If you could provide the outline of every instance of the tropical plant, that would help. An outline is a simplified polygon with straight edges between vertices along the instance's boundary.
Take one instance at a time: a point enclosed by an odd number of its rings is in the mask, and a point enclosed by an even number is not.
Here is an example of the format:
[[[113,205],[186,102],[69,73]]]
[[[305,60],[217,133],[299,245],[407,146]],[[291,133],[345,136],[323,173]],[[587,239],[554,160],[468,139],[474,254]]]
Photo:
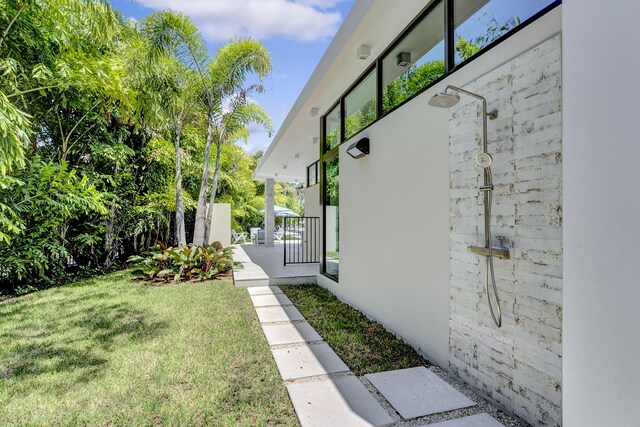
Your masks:
[[[138,279],[159,282],[178,281],[189,281],[211,279],[230,270],[234,265],[232,258],[233,252],[231,248],[223,248],[220,242],[215,242],[211,245],[193,246],[182,245],[178,247],[168,247],[158,241],[158,244],[152,247],[141,255],[132,256],[128,260],[129,264],[138,268],[133,271]],[[236,265],[242,266],[237,262]]]
[[[206,220],[210,215],[207,211],[207,196],[211,148],[216,134],[216,160],[211,193],[215,196],[219,170],[221,147],[232,133],[226,131],[226,126],[231,123],[250,123],[254,117],[251,113],[257,109],[241,108],[249,103],[249,94],[256,92],[262,92],[264,88],[257,84],[244,87],[248,76],[255,73],[262,80],[271,70],[271,63],[268,51],[262,44],[251,39],[243,39],[235,40],[220,48],[214,58],[208,59],[201,36],[191,21],[182,14],[170,11],[156,12],[146,20],[144,25],[151,44],[151,54],[158,56],[172,53],[183,63],[196,71],[200,85],[202,104],[206,112],[207,128],[202,173],[197,201],[193,238],[193,244],[200,245],[204,243],[206,238]],[[244,109],[245,119],[229,117],[230,113],[235,116]],[[264,124],[264,115],[257,115],[258,124]]]
[[[13,220],[21,233],[14,232],[10,242],[5,238],[0,244],[0,286],[13,288],[25,278],[31,284],[53,285],[63,275],[65,268],[74,262],[77,248],[71,243],[82,239],[72,233],[70,222],[79,217],[98,217],[107,213],[103,196],[86,177],[81,177],[65,163],[45,162],[38,158],[27,158],[27,166],[19,171],[17,177],[0,189],[0,205],[7,207],[17,216]]]

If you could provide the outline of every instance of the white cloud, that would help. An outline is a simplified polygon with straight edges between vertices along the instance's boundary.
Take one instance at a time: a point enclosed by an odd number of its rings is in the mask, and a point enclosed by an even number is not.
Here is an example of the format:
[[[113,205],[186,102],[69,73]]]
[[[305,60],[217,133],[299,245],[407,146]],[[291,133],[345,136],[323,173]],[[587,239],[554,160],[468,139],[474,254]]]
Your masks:
[[[339,12],[332,10],[337,4],[346,0],[186,0],[135,0],[139,3],[151,8],[162,9],[168,8],[186,13],[196,23],[206,38],[213,41],[225,41],[237,36],[249,36],[259,39],[266,39],[279,36],[290,37],[304,41],[312,41],[333,36],[337,30],[342,18]]]

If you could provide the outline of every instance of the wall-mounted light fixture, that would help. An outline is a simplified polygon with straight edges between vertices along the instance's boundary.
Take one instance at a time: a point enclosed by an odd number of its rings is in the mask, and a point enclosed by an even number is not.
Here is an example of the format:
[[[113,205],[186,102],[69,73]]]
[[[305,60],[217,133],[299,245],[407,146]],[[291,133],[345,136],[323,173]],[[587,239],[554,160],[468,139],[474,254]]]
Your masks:
[[[315,144],[317,144],[319,141],[319,137],[313,137],[312,139],[312,143]]]
[[[297,152],[294,156],[295,159],[299,159],[301,155],[298,153]]]
[[[310,115],[313,117],[314,117],[318,116],[319,112],[319,107],[311,107],[309,111]]]
[[[411,63],[411,54],[407,52],[400,52],[397,56],[397,65],[404,68],[410,65]]]
[[[287,165],[283,165],[283,170],[286,170],[288,166]]]
[[[364,157],[370,153],[370,142],[369,138],[365,137],[356,142],[352,144],[348,147],[347,152],[352,158],[357,159]]]
[[[357,49],[357,55],[358,59],[362,60],[366,60],[370,55],[371,53],[371,46],[365,44],[361,44]]]

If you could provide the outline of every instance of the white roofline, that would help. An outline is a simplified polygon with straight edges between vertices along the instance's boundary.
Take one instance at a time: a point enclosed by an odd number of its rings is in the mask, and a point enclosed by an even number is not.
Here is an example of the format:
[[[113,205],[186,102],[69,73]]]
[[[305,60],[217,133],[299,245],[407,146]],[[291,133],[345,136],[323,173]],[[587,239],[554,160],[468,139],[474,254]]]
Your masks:
[[[320,82],[327,71],[333,63],[359,25],[362,21],[373,4],[375,0],[357,0],[337,32],[293,106],[282,124],[273,140],[264,154],[260,163],[254,172],[254,179],[259,179],[257,176],[266,160],[270,155],[286,132],[300,111]]]

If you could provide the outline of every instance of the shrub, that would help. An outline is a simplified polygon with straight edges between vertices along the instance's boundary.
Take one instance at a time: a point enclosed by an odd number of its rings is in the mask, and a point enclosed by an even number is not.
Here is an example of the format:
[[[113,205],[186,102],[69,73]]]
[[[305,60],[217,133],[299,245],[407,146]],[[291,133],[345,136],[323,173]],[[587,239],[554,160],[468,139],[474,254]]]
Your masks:
[[[138,268],[133,272],[138,279],[157,282],[182,281],[195,281],[215,278],[220,274],[226,272],[236,265],[232,259],[233,252],[231,248],[223,248],[221,242],[215,242],[211,245],[189,247],[185,245],[178,247],[167,247],[160,242],[139,256],[131,256],[128,260],[129,264]]]

